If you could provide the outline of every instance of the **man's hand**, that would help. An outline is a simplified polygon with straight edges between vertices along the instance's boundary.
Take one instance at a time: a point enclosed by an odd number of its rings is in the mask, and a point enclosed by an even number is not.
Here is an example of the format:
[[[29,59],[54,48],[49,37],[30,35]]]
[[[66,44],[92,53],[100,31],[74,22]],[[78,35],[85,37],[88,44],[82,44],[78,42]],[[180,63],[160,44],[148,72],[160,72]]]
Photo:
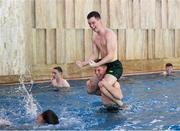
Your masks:
[[[80,61],[76,61],[76,65],[80,68],[84,67],[83,66],[83,63]]]
[[[96,63],[92,60],[90,60],[89,63],[90,66],[93,67],[97,67],[98,66],[97,63]]]

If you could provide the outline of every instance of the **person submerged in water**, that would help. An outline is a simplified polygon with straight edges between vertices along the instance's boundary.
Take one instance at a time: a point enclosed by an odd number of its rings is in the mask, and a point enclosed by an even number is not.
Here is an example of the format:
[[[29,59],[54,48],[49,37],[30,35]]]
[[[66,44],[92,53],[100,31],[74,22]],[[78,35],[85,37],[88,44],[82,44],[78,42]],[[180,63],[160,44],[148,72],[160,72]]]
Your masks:
[[[171,63],[167,63],[165,66],[165,71],[161,73],[163,74],[161,75],[167,76],[172,75],[174,73],[173,70],[173,65]]]
[[[59,124],[59,121],[57,115],[51,110],[47,110],[37,116],[36,122],[39,124],[55,124],[53,125],[58,124]]]
[[[70,84],[67,82],[68,81],[63,78],[63,71],[61,67],[57,66],[58,67],[54,67],[52,70],[52,77],[51,82],[53,86],[54,87],[58,89],[59,88],[66,87],[64,88],[70,87]]]
[[[122,91],[120,85],[117,80],[113,85],[113,91],[111,93],[113,97],[113,99],[117,101],[119,104],[120,102],[122,106],[117,105],[113,100],[102,94],[104,93],[101,91],[105,89],[99,87],[98,84],[104,77],[106,73],[107,69],[106,63],[102,65],[95,68],[95,73],[93,77],[89,79],[86,83],[87,87],[87,90],[88,94],[92,94],[101,96],[102,101],[104,106],[109,110],[115,110],[127,108],[127,106],[122,102],[123,96]],[[98,60],[96,60],[96,62],[100,61],[100,59]]]

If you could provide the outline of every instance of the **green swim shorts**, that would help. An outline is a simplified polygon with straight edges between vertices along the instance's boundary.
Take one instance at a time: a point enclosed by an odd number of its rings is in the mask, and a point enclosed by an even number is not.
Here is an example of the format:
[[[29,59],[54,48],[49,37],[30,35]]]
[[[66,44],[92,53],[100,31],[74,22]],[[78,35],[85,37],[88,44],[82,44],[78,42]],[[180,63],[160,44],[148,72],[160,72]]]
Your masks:
[[[105,64],[107,65],[107,69],[106,74],[110,74],[114,76],[118,79],[122,76],[123,70],[122,63],[118,60],[112,62],[110,63]]]

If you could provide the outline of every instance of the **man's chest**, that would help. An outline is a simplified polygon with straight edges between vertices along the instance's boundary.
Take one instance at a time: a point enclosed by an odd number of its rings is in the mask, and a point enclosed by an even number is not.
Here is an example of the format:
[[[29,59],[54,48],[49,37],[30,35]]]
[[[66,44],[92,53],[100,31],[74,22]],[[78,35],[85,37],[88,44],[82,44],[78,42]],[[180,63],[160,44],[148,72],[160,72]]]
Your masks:
[[[98,38],[98,40],[97,38],[95,42],[96,44],[96,45],[99,50],[103,50],[107,48],[107,43],[105,39],[103,38]]]

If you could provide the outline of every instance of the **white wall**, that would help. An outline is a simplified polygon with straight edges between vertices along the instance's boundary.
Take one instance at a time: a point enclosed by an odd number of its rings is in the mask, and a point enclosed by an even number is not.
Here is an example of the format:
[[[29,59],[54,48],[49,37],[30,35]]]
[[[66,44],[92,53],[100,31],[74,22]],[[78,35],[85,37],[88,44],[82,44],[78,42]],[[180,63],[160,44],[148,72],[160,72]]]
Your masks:
[[[25,72],[26,64],[26,59],[25,61],[26,54],[25,47],[26,39],[25,41],[26,26],[25,22],[26,22],[25,10],[26,6],[25,1],[27,0],[0,0],[0,75],[13,75],[23,73]]]

